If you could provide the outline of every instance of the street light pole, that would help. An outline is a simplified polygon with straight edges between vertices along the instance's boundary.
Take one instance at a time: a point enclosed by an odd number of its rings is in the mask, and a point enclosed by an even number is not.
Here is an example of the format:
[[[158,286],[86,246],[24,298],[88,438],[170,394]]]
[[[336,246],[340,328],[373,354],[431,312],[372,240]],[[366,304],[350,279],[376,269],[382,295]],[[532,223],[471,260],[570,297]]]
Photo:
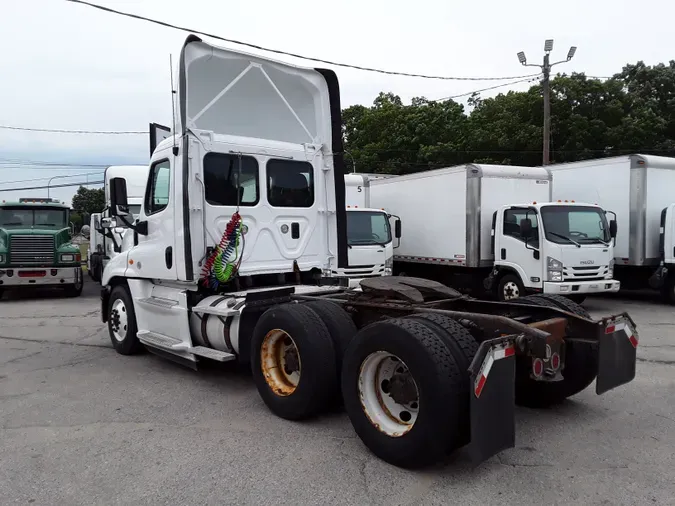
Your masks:
[[[548,165],[550,162],[550,129],[551,125],[550,110],[550,72],[552,67],[558,64],[570,61],[576,52],[576,46],[571,46],[566,59],[551,64],[549,59],[553,46],[553,40],[548,38],[545,42],[544,49],[543,65],[533,64],[528,64],[525,55],[522,51],[517,54],[520,63],[525,66],[533,66],[540,67],[543,75],[542,82],[542,86],[544,106],[543,145],[543,165]]]

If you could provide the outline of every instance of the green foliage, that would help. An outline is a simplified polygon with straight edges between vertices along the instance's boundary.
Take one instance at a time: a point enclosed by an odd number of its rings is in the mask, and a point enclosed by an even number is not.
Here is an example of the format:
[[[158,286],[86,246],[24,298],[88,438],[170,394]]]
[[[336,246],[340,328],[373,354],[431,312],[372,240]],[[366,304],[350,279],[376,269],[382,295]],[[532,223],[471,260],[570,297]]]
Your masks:
[[[85,213],[91,214],[101,212],[105,205],[105,194],[104,189],[90,189],[80,186],[72,199],[72,209],[80,214]]]
[[[432,102],[422,97],[414,98],[410,105],[404,105],[399,97],[391,93],[380,93],[371,107],[353,106],[343,110],[346,169],[351,172],[355,162],[358,172],[380,172],[397,174],[473,162],[535,166],[542,163],[543,108],[542,87],[538,84],[523,92],[508,92],[485,100],[476,95],[469,100],[470,114],[455,101]],[[551,80],[551,162],[556,163],[633,153],[658,154],[675,157],[675,60],[667,64],[648,66],[641,62],[627,66],[612,78],[604,81],[587,77],[583,74],[559,75]]]

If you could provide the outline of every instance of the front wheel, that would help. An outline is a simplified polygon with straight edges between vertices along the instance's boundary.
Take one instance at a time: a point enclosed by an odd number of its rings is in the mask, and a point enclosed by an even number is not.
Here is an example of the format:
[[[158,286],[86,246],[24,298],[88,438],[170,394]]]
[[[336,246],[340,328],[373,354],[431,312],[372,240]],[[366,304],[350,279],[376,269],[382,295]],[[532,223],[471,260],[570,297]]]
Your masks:
[[[108,307],[108,325],[109,333],[114,349],[119,353],[123,355],[133,355],[143,350],[143,344],[138,340],[137,333],[137,326],[132,299],[128,290],[125,285],[118,285],[113,288],[110,297]]]
[[[82,294],[84,281],[82,267],[76,269],[75,283],[65,286],[65,292],[67,297],[78,297]]]
[[[519,298],[525,296],[525,290],[522,282],[518,276],[513,274],[507,274],[500,279],[497,289],[497,296],[499,301],[507,301]]]

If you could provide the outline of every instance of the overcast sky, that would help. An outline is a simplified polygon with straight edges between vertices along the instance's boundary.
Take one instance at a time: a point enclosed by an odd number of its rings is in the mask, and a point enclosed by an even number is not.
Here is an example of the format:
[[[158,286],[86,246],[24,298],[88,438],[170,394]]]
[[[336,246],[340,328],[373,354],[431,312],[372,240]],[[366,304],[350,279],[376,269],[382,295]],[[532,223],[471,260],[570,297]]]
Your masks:
[[[537,70],[520,66],[515,53],[524,50],[530,62],[541,62],[545,38],[555,39],[553,59],[564,59],[571,44],[579,47],[573,60],[556,68],[562,72],[584,72],[588,75],[608,76],[641,59],[650,65],[668,61],[675,52],[672,23],[675,13],[675,3],[659,0],[640,0],[639,7],[649,20],[638,18],[634,0],[568,0],[561,2],[483,0],[479,2],[444,0],[347,0],[331,4],[307,0],[249,0],[245,2],[150,0],[91,0],[95,3],[231,38],[304,55],[365,66],[423,74],[466,76],[519,76]],[[0,24],[3,41],[0,64],[0,126],[58,129],[146,131],[150,122],[171,124],[169,53],[177,57],[187,33],[108,13],[64,0],[27,0],[3,3]],[[50,177],[72,175],[53,179],[52,185],[96,179],[102,168],[34,168],[29,161],[101,165],[127,163],[146,163],[149,155],[148,135],[84,135],[0,130],[0,189],[45,185]],[[412,97],[443,98],[500,83],[435,81],[335,68],[340,80],[342,106],[371,103],[379,91],[392,91],[408,102]],[[316,64],[213,41],[217,44],[308,66]],[[1,192],[0,199],[48,195],[45,190]],[[69,201],[76,188],[51,189],[51,196]],[[525,82],[509,87],[518,91],[530,85]],[[483,93],[490,97],[509,88]]]

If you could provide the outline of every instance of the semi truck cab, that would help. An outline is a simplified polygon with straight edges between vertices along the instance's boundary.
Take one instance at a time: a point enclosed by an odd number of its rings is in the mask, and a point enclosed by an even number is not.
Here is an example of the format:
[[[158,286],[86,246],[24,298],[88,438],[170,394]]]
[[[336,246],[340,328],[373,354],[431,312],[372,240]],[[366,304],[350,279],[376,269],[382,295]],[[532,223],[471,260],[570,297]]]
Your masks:
[[[620,289],[620,282],[613,279],[614,257],[612,242],[616,236],[616,220],[608,221],[604,210],[597,205],[581,203],[558,202],[534,203],[525,205],[503,206],[494,213],[491,233],[494,267],[486,282],[486,286],[496,284],[497,293],[507,300],[522,296],[527,292],[538,292],[564,295],[580,301],[590,293],[615,292]]]
[[[69,207],[51,199],[22,198],[17,202],[4,202],[0,204],[0,297],[5,287],[62,287],[68,296],[78,296],[82,293],[83,283],[80,248],[71,242],[72,236],[69,215]]]

